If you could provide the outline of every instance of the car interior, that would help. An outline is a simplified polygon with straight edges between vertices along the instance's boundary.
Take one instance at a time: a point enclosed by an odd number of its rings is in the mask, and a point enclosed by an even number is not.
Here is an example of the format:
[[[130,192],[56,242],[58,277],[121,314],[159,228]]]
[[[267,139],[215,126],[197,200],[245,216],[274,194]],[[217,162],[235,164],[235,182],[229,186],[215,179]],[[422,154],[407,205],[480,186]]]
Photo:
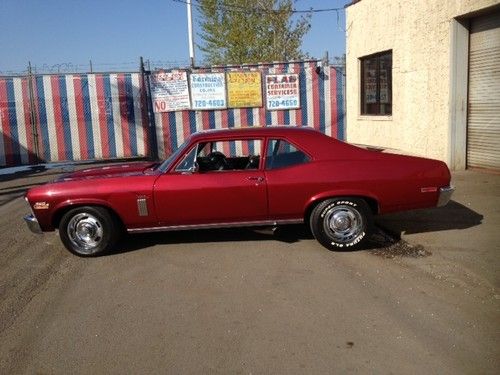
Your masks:
[[[198,144],[196,151],[196,156],[197,170],[201,172],[229,170],[243,170],[258,169],[260,162],[260,156],[250,152],[248,155],[241,155],[241,151],[237,152],[233,149],[233,155],[227,155],[219,150],[224,149],[222,142],[207,142]]]
[[[195,170],[202,173],[212,171],[237,170],[254,170],[259,168],[261,158],[258,154],[250,153],[246,155],[242,155],[242,150],[237,151],[233,143],[233,150],[230,150],[228,142],[220,142],[213,141],[200,143],[188,153],[175,170],[180,171]],[[270,141],[266,161],[266,169],[275,169],[305,163],[310,160],[306,154],[296,148],[285,140],[276,139]],[[260,145],[254,149],[260,150]],[[225,150],[228,155],[219,150]]]
[[[260,161],[260,157],[257,155],[253,155],[232,157],[228,157],[219,151],[214,151],[205,156],[198,156],[196,159],[200,173],[201,172],[227,170],[239,170],[258,169]]]

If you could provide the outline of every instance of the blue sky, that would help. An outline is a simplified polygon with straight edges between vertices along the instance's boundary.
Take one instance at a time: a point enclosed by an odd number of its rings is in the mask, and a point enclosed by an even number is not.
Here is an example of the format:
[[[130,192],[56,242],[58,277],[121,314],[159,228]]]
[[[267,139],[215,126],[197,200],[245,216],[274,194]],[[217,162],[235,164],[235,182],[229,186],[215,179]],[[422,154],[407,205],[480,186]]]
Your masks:
[[[88,70],[88,63],[91,58],[95,70],[137,70],[139,55],[158,63],[171,63],[177,66],[185,66],[189,60],[187,30],[186,5],[171,0],[12,0],[0,0],[0,73],[21,72],[26,69],[28,61],[38,68],[55,69],[59,63],[63,69],[73,70],[73,66],[81,71]],[[345,52],[344,16],[346,11],[341,10],[338,21],[336,12],[314,13],[311,29],[304,39],[302,49],[313,57],[321,58],[327,50],[330,56],[339,56]],[[350,0],[297,0],[296,9],[342,8]],[[195,42],[202,42],[196,35],[199,13],[194,7]],[[196,61],[202,61],[203,55],[196,49]]]

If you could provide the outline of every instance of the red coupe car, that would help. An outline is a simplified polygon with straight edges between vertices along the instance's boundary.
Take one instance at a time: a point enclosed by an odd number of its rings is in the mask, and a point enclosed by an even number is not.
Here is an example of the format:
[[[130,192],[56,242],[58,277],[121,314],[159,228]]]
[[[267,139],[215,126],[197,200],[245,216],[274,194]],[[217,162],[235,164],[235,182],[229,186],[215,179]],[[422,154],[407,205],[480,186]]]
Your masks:
[[[223,227],[262,226],[298,223],[309,225],[315,238],[326,248],[343,250],[363,247],[372,229],[374,215],[398,211],[446,205],[454,189],[450,185],[450,173],[445,163],[430,159],[392,154],[362,148],[336,140],[309,128],[279,126],[216,130],[194,133],[163,163],[131,163],[87,169],[64,175],[53,182],[30,189],[25,197],[33,212],[24,219],[34,233],[57,230],[63,243],[71,252],[81,256],[94,256],[110,250],[125,230],[129,233]]]

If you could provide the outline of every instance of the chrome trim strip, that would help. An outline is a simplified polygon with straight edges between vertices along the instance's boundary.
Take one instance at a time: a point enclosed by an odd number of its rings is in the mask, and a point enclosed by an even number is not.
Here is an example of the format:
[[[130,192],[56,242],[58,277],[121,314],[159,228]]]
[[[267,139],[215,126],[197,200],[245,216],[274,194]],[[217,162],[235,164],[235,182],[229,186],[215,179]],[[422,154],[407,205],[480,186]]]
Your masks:
[[[135,228],[127,229],[127,232],[132,233],[159,232],[166,231],[176,231],[187,230],[206,229],[243,227],[262,226],[271,226],[291,224],[299,224],[305,221],[302,219],[287,219],[285,220],[275,220],[253,221],[241,222],[219,223],[204,224],[186,225],[165,226],[146,228]]]
[[[141,198],[137,198],[137,202],[138,214],[140,216],[148,216],[148,214],[147,201],[145,197],[139,197]]]
[[[439,196],[437,204],[437,207],[441,207],[446,205],[450,200],[453,193],[456,187],[450,186],[447,187],[444,187],[439,189]]]
[[[40,226],[36,218],[33,214],[28,215],[24,216],[24,220],[31,231],[32,232],[36,234],[42,234],[42,231]]]

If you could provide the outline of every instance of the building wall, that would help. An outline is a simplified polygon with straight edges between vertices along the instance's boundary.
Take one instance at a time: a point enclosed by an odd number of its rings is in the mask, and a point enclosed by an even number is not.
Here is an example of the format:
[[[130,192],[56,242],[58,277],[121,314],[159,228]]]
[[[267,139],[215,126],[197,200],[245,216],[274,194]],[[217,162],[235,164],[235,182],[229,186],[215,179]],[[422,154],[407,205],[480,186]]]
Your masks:
[[[347,66],[346,94],[347,110],[346,139],[350,142],[400,149],[414,154],[439,159],[450,164],[450,107],[452,26],[455,18],[498,4],[499,0],[363,0],[347,8],[346,26],[347,30],[346,62]],[[392,116],[360,116],[360,57],[391,49],[393,54],[392,89],[392,97],[393,105]]]

